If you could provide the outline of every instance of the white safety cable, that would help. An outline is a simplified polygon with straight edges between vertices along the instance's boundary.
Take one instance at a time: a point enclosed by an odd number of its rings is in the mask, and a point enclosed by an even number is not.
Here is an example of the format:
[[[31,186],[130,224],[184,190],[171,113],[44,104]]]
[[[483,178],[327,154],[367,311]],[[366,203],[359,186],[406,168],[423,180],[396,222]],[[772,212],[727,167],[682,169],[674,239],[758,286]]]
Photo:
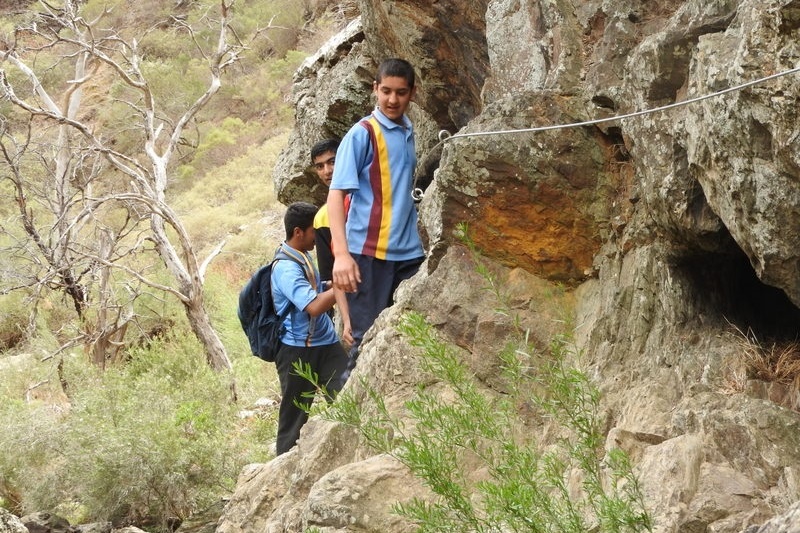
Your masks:
[[[494,135],[502,135],[518,133],[529,133],[585,126],[621,120],[645,115],[663,111],[687,105],[757,85],[776,78],[800,72],[800,66],[718,91],[686,100],[655,108],[643,110],[627,114],[573,123],[518,129],[498,130],[462,133],[452,135],[446,130],[441,130],[438,135],[439,141],[431,150],[431,152],[437,149],[446,142],[454,139]],[[424,195],[424,191],[416,186],[416,176],[412,192],[412,197],[415,202],[420,202]]]
[[[519,129],[500,130],[462,133],[451,135],[445,130],[440,131],[439,135],[440,143],[454,139],[470,137],[493,135],[501,135],[517,133],[537,132],[551,130],[578,127],[626,119],[676,108],[743,89],[780,77],[800,72],[800,66],[795,68],[764,77],[712,93],[659,107],[611,117],[596,119],[575,123],[562,124]]]

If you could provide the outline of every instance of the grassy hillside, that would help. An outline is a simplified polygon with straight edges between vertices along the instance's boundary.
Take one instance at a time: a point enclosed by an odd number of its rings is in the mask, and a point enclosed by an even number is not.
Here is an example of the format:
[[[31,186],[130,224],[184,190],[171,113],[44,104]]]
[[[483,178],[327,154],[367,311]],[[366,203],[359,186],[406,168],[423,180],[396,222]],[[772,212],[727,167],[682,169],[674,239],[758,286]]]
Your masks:
[[[43,286],[22,287],[20,283],[33,258],[22,253],[5,254],[1,265],[5,280],[0,290],[0,435],[0,505],[19,515],[36,511],[57,512],[74,523],[107,520],[161,531],[207,507],[232,490],[241,466],[270,458],[279,390],[273,367],[251,356],[235,313],[239,287],[282,239],[282,206],[275,200],[271,171],[289,133],[293,111],[287,104],[293,72],[303,59],[355,15],[354,3],[317,0],[249,0],[236,3],[231,28],[246,47],[241,61],[223,77],[223,86],[188,130],[181,152],[170,169],[169,203],[180,217],[201,257],[222,242],[226,243],[207,270],[206,307],[232,361],[239,402],[230,402],[229,377],[211,371],[203,361],[202,349],[192,335],[177,301],[154,290],[135,301],[136,327],[130,329],[119,360],[103,369],[93,365],[83,347],[65,342],[81,333],[83,326],[63,293]],[[135,36],[147,59],[146,72],[166,117],[187,105],[208,82],[203,60],[190,43],[191,37],[202,43],[214,38],[204,25],[219,3],[204,0],[172,1],[89,0],[78,5],[88,19],[109,9],[105,22],[126,38]],[[87,92],[93,103],[87,112],[98,127],[112,125],[118,133],[115,146],[135,145],[135,133],[126,128],[128,110],[114,102],[115,86],[106,86],[102,71]],[[39,4],[19,1],[0,6],[0,39],[8,48],[22,35],[13,28],[26,24]],[[10,250],[23,236],[7,175],[2,177],[0,245]],[[51,61],[53,78],[65,66],[58,58],[41,55],[39,61]],[[184,22],[197,29],[193,36],[179,29]],[[17,120],[4,102],[0,111],[12,121]]]

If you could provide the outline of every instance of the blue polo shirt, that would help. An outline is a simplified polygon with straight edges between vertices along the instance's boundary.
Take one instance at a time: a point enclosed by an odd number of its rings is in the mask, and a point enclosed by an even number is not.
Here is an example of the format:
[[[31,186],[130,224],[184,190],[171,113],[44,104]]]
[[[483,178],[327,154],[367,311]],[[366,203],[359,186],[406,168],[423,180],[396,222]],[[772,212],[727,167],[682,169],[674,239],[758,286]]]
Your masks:
[[[416,166],[415,141],[413,127],[408,117],[403,116],[403,124],[399,124],[387,118],[377,107],[372,114],[353,126],[342,140],[336,155],[336,163],[330,188],[350,192],[351,200],[346,223],[346,233],[349,251],[354,254],[364,255],[391,261],[413,260],[425,256],[417,226],[417,212],[411,195],[414,171]]]
[[[286,330],[281,338],[281,342],[287,345],[300,347],[311,346],[323,346],[333,344],[339,341],[332,321],[328,313],[323,313],[316,317],[312,317],[304,311],[305,307],[315,299],[317,294],[308,280],[302,266],[294,261],[287,259],[275,261],[272,271],[271,281],[273,299],[276,311],[281,314],[285,311],[287,306],[292,305],[292,309],[286,318],[284,323]],[[307,342],[310,327],[312,331],[309,345]],[[316,274],[317,280],[320,275]]]

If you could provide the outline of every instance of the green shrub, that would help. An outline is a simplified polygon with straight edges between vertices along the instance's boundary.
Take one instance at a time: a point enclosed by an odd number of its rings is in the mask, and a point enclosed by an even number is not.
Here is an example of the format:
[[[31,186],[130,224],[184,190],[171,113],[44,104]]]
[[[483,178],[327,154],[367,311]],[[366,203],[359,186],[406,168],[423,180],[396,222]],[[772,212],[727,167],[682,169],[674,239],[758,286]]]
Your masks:
[[[365,442],[376,450],[394,456],[425,482],[435,496],[433,500],[419,498],[394,506],[398,513],[414,520],[423,532],[555,531],[581,533],[588,531],[615,532],[651,531],[651,519],[645,509],[638,482],[624,453],[618,449],[605,454],[597,407],[599,395],[583,373],[564,364],[568,344],[556,338],[550,354],[541,357],[517,348],[502,353],[506,375],[514,392],[507,396],[487,394],[479,388],[455,350],[439,339],[432,327],[419,314],[409,313],[399,327],[413,346],[420,348],[424,372],[445,385],[449,393],[442,395],[439,387],[420,387],[416,398],[406,403],[409,423],[390,413],[377,392],[368,389],[369,403],[377,412],[367,415],[352,394],[342,393],[325,416],[356,426]],[[536,421],[540,429],[553,422],[560,437],[549,443],[537,436],[545,430],[519,432],[520,411],[532,410],[527,422]],[[580,478],[579,494],[568,480]],[[540,363],[534,370],[529,365],[537,358]]]
[[[324,415],[357,428],[364,442],[377,451],[392,455],[423,480],[435,496],[431,499],[418,498],[394,506],[397,512],[413,520],[422,532],[587,532],[635,532],[652,530],[652,521],[645,507],[640,487],[627,456],[620,449],[604,450],[605,441],[599,411],[600,393],[583,372],[569,365],[568,361],[578,359],[572,349],[569,333],[554,336],[548,351],[536,351],[510,306],[502,285],[483,262],[478,261],[478,272],[487,282],[486,290],[497,298],[497,312],[511,317],[518,334],[498,353],[505,393],[500,394],[481,387],[462,359],[460,351],[440,338],[435,329],[417,312],[406,313],[398,328],[412,346],[418,348],[421,368],[425,375],[414,399],[405,403],[405,417],[390,412],[380,395],[363,380],[367,398],[357,399],[352,389],[346,389]],[[477,258],[478,253],[461,227],[462,237]]]
[[[224,76],[222,90],[184,131],[185,141],[171,164],[186,164],[191,178],[169,184],[168,201],[181,215],[201,259],[225,237],[230,240],[209,267],[205,289],[210,316],[231,358],[239,403],[230,404],[228,375],[210,373],[179,304],[169,296],[147,288],[130,304],[135,318],[125,336],[124,360],[103,372],[91,365],[82,345],[71,345],[98,318],[90,308],[82,323],[62,293],[43,291],[32,306],[18,294],[0,301],[0,331],[12,336],[33,318],[36,332],[7,351],[20,355],[0,354],[0,465],[0,504],[23,510],[63,509],[75,523],[111,518],[158,530],[172,517],[182,517],[229,492],[242,464],[271,458],[270,442],[275,439],[275,408],[253,408],[257,399],[279,397],[275,367],[251,356],[236,316],[236,297],[243,281],[274,249],[283,231],[280,216],[265,225],[264,216],[280,209],[275,199],[271,171],[288,137],[278,120],[290,119],[292,110],[286,98],[293,72],[306,53],[292,51],[298,30],[262,34],[278,41],[266,62],[247,50],[243,60]],[[195,37],[207,51],[215,36],[209,22],[220,6],[217,1],[197,0],[182,8],[154,0],[87,0],[80,9],[91,20],[107,6],[114,9],[100,26],[120,30],[122,37],[136,35],[144,56],[142,65],[157,99],[157,119],[168,131],[178,112],[208,86],[208,69],[186,33],[167,19],[177,13],[196,29]],[[115,150],[140,155],[144,134],[134,126],[142,119],[134,104],[141,106],[140,94],[112,78],[108,69],[100,68],[96,78],[85,85],[82,113],[99,135],[113,139]],[[251,43],[252,32],[267,23],[260,6],[282,15],[275,24],[294,24],[300,7],[289,0],[258,0],[235,4],[233,25],[244,43]],[[63,50],[49,49],[40,52],[35,62],[45,66],[41,81],[54,94],[61,94],[63,81],[74,77],[74,64],[58,56]],[[125,265],[165,284],[172,283],[161,263],[139,253]],[[2,267],[17,276],[37,275],[30,257],[5,255]],[[112,278],[113,290],[125,294],[141,288],[135,278],[118,271]],[[3,182],[1,212],[8,220],[19,215],[7,180]],[[10,127],[25,126],[20,114],[1,101],[0,110]],[[119,214],[103,209],[92,214],[114,230]],[[116,176],[105,185],[94,185],[96,195],[127,184]],[[58,131],[46,125],[34,132],[35,144]],[[19,81],[24,75],[11,68],[8,78]],[[6,231],[2,246],[14,245],[12,235]],[[238,27],[239,10],[251,20]],[[2,23],[0,33],[8,35],[12,27]],[[238,410],[250,410],[252,415],[240,418]],[[186,150],[200,143],[198,155]]]
[[[208,172],[218,172],[219,168],[239,157],[245,156],[248,151],[253,149],[256,142],[260,141],[263,133],[263,124],[254,121],[247,123],[237,117],[225,117],[220,124],[207,127],[208,131],[201,134],[199,143],[192,156],[191,160],[179,166],[177,172],[179,181],[184,187],[192,183],[196,179],[204,177]],[[227,195],[206,199],[213,203],[229,201],[232,199]]]
[[[304,22],[304,10],[301,2],[294,0],[258,0],[237,5],[235,11],[234,24],[240,35],[246,35],[254,37],[251,47],[260,61],[268,57],[283,57],[286,52],[296,46],[299,34]],[[271,22],[270,28],[266,25]]]
[[[263,230],[271,231],[275,228],[264,228],[259,224],[265,212],[277,208],[271,171],[281,148],[286,143],[287,135],[282,134],[269,139],[261,145],[251,147],[242,155],[231,160],[203,178],[197,181],[176,200],[175,206],[199,251],[209,250],[227,236],[236,235],[223,249],[223,257],[248,252],[261,256],[263,245],[271,251],[278,243],[264,243]],[[241,245],[243,239],[250,245],[253,238],[262,240],[253,248],[246,248]],[[279,233],[283,234],[282,220],[277,220]]]
[[[157,529],[166,529],[166,521],[173,517],[182,519],[214,502],[233,489],[238,471],[246,461],[250,443],[237,435],[235,405],[230,403],[226,379],[198,362],[200,348],[191,336],[153,341],[148,347],[134,350],[127,365],[102,372],[93,369],[81,358],[67,359],[64,374],[72,389],[69,410],[54,410],[51,405],[22,402],[3,402],[3,418],[8,422],[0,438],[2,449],[16,451],[13,463],[0,463],[2,476],[23,495],[27,510],[54,509],[65,502],[79,502],[87,519],[143,524],[150,523]]]
[[[25,340],[29,330],[29,305],[28,296],[21,291],[18,291],[13,293],[0,295],[0,353],[12,349]]]
[[[178,56],[179,63],[171,59],[146,61],[141,66],[143,74],[147,80],[161,111],[167,114],[175,120],[182,113],[208,89],[210,77],[208,63],[201,59],[193,59],[183,62],[184,57]]]
[[[282,124],[291,123],[295,109],[290,105],[286,96],[290,93],[292,76],[308,54],[302,51],[290,50],[283,55],[263,63],[259,61],[254,66],[249,59],[245,61],[245,72],[237,75],[235,83],[225,83],[209,107],[208,115],[217,116],[235,109],[238,115],[247,120],[266,121],[273,124]]]

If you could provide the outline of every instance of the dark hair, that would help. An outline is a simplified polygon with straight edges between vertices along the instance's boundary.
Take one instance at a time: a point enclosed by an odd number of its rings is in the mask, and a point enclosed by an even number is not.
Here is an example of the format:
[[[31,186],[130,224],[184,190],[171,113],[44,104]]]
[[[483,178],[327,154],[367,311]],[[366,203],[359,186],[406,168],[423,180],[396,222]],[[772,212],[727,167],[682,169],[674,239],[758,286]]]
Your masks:
[[[311,162],[313,163],[315,158],[329,151],[336,152],[340,144],[339,140],[333,138],[329,138],[318,142],[312,146],[310,155],[311,157]]]
[[[284,223],[287,241],[292,238],[294,228],[299,228],[304,231],[313,225],[313,220],[319,208],[307,202],[296,202],[289,205],[284,216]]]
[[[412,89],[415,85],[415,72],[413,67],[408,61],[397,58],[389,58],[381,62],[376,73],[375,82],[379,84],[384,77],[397,77],[404,78]]]

